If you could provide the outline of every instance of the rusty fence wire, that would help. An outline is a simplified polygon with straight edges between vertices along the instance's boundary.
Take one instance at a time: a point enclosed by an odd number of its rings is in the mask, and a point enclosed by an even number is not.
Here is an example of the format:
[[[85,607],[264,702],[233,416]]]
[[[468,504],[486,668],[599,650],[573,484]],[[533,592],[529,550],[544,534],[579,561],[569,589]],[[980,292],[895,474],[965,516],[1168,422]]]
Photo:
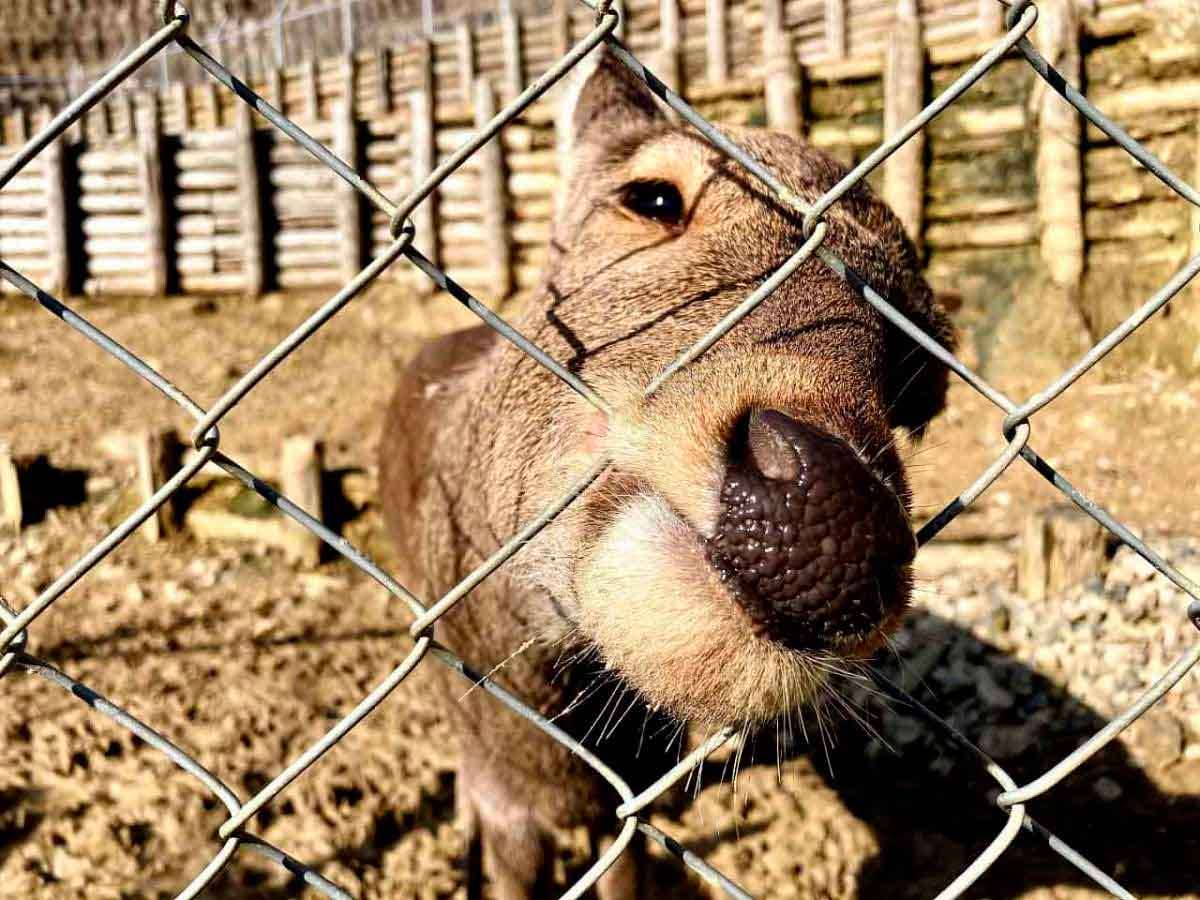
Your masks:
[[[411,213],[479,148],[603,44],[677,114],[804,218],[804,243],[708,334],[663,370],[644,390],[648,396],[745,318],[805,261],[814,256],[840,275],[875,309],[999,408],[1006,449],[980,476],[917,532],[922,546],[980,496],[1018,457],[1192,598],[1184,614],[1200,630],[1200,588],[1063,477],[1030,444],[1033,418],[1175,296],[1200,270],[1200,254],[1189,261],[1154,295],[1043,390],[1019,403],[1010,399],[914,325],[824,245],[826,211],[1010,53],[1019,54],[1061,96],[1178,195],[1200,207],[1200,195],[1091,104],[1036,51],[1027,38],[1038,17],[1032,0],[1020,0],[1007,9],[1005,34],[936,99],[814,203],[806,203],[645,68],[613,35],[619,20],[609,0],[580,0],[595,11],[595,28],[397,205],[249,88],[189,36],[189,13],[171,0],[162,0],[160,29],[69,104],[0,171],[0,189],[65,130],[155,56],[175,44],[210,75],[316,157],[390,218],[391,244],[205,410],[143,360],[0,259],[0,276],[183,408],[195,421],[190,440],[198,452],[143,504],[19,611],[0,606],[0,679],[20,670],[46,678],[156,748],[213,794],[229,810],[202,868],[177,896],[190,899],[203,891],[242,847],[274,861],[329,898],[350,896],[310,867],[245,830],[252,815],[272,802],[377,707],[428,657],[449,666],[581,758],[613,786],[621,801],[614,811],[621,824],[618,838],[562,896],[575,899],[587,891],[641,831],[727,896],[745,898],[751,895],[642,818],[648,806],[734,736],[731,730],[716,734],[638,795],[591,750],[432,639],[432,626],[577,498],[610,464],[601,457],[553,503],[447,594],[429,603],[411,593],[353,546],[221,451],[220,421],[282,361],[402,257],[597,408],[606,412],[606,401],[476,299],[414,248]],[[412,647],[405,659],[328,732],[295,759],[253,797],[245,799],[203,767],[183,747],[32,653],[27,628],[210,462],[221,467],[353,563],[412,611]],[[931,711],[879,674],[872,676],[897,707],[921,719],[961,751],[974,757],[1003,790],[995,798],[1003,823],[996,837],[937,897],[958,897],[1006,851],[1022,829],[1032,833],[1115,897],[1130,898],[1127,890],[1037,822],[1025,805],[1050,791],[1149,709],[1200,661],[1200,634],[1194,646],[1180,656],[1136,702],[1039,777],[1023,785]]]

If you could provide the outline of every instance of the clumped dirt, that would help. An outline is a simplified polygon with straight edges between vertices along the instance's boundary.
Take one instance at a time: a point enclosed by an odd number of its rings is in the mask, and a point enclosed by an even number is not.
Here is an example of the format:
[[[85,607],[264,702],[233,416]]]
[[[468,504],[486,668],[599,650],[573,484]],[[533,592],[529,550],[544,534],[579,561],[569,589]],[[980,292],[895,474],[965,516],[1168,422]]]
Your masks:
[[[246,797],[321,736],[408,653],[408,613],[353,567],[338,560],[303,569],[262,546],[197,541],[183,534],[152,546],[135,535],[31,627],[29,650],[158,729]],[[1119,554],[1104,578],[1037,608],[1015,594],[1013,537],[1027,512],[1060,499],[1044,480],[1020,462],[919,557],[918,609],[881,665],[1002,762],[1018,782],[1036,776],[1100,726],[1197,636],[1183,617],[1180,594]],[[812,718],[745,748],[735,786],[728,783],[737,753],[726,752],[653,815],[655,823],[758,896],[827,898],[929,897],[949,883],[1003,826],[992,780],[911,714],[851,688],[867,724]],[[57,686],[29,674],[12,672],[0,681],[0,897],[171,897],[215,854],[223,808],[205,789],[155,751]],[[19,459],[40,455],[43,506],[20,537],[0,540],[0,593],[22,607],[106,532],[133,471],[101,450],[112,432],[189,426],[177,408],[45,311],[11,300],[0,309],[0,434]],[[252,830],[361,897],[459,897],[463,846],[453,818],[453,745],[426,697],[420,669],[380,709],[250,823]],[[328,465],[355,477],[345,533],[386,564],[389,553],[371,497],[380,418],[394,368],[423,338],[469,319],[445,297],[419,303],[384,285],[343,311],[223,422],[223,448],[236,458],[272,460],[285,436],[306,432],[326,442]],[[1142,896],[1198,897],[1194,863],[1200,852],[1200,684],[1192,674],[1148,718],[1031,809],[1041,822]],[[1194,571],[1199,513],[1191,488],[1200,472],[1196,386],[1164,372],[1129,373],[1103,366],[1035,418],[1032,445],[1074,483]],[[206,406],[323,299],[272,297],[258,303],[169,299],[81,302],[75,307]],[[959,494],[1002,449],[999,412],[961,384],[923,444],[906,449],[923,516]],[[1027,833],[969,896],[1043,898],[1102,896],[1074,869]],[[305,893],[300,878],[243,850],[208,893],[212,897],[283,898]],[[657,853],[652,897],[703,895],[672,858]],[[579,837],[559,862],[563,884],[584,871],[591,853]],[[1018,398],[1037,385],[1004,384]]]

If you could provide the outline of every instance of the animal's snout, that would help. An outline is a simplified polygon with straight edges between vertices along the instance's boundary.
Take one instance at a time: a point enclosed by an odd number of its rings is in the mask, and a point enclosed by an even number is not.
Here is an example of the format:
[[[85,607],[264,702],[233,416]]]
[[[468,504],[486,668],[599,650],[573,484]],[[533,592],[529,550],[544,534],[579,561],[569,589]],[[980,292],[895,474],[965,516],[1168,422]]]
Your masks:
[[[841,438],[772,410],[750,412],[735,428],[729,447],[729,463],[721,491],[717,528],[708,543],[709,558],[764,636],[797,650],[835,650],[866,641],[904,600],[900,583],[915,552],[914,538],[901,501]]]

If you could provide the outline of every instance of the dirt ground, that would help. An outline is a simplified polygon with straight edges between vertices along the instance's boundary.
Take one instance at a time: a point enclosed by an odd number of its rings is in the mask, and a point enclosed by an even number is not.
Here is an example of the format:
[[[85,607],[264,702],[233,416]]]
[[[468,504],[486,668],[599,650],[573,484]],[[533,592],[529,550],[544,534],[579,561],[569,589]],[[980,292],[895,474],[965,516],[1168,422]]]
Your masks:
[[[119,548],[30,628],[30,650],[121,705],[183,746],[244,796],[255,791],[322,734],[406,655],[408,614],[354,568],[338,560],[303,569],[259,545],[203,542],[180,535],[152,546],[137,537]],[[1059,500],[1047,483],[1020,462],[919,559],[918,609],[884,665],[1004,763],[1019,782],[1042,772],[1150,682],[1196,635],[1184,619],[1179,595],[1120,554],[1104,578],[1051,606],[1035,608],[1014,593],[1014,538],[1025,513]],[[852,722],[834,726],[834,749],[797,739],[777,766],[771,738],[731,787],[726,756],[653,816],[655,823],[760,897],[923,898],[936,894],[1001,828],[992,782],[910,716],[874,698],[864,699],[877,742]],[[223,811],[212,797],[160,755],[59,688],[18,672],[0,682],[0,897],[172,897],[212,856]],[[45,502],[20,537],[0,541],[0,590],[13,606],[22,607],[106,532],[133,472],[101,449],[112,432],[188,425],[178,409],[45,311],[11,299],[0,308],[0,435],[18,458],[45,454]],[[425,700],[419,674],[252,822],[252,829],[360,897],[460,897],[462,841],[453,821],[453,749],[446,730]],[[445,297],[433,308],[382,285],[347,308],[224,420],[222,447],[237,459],[271,460],[285,436],[306,432],[326,442],[328,465],[356,484],[344,513],[346,535],[386,564],[388,552],[370,496],[380,418],[394,368],[422,337],[469,319]],[[1198,388],[1166,372],[1129,373],[1104,365],[1035,418],[1032,445],[1079,487],[1195,572],[1200,514],[1192,487],[1200,476]],[[1200,683],[1194,673],[1128,735],[1031,809],[1041,821],[1140,896],[1200,897],[1195,861],[1200,853]],[[76,309],[149,361],[206,406],[323,299],[271,297],[257,303],[169,299],[77,303]],[[1000,414],[963,385],[954,386],[949,411],[910,455],[919,507],[927,516],[960,492],[1001,450]],[[1103,895],[1037,839],[1025,834],[969,897],[1060,898]],[[280,898],[304,894],[300,880],[243,851],[209,891],[211,897]],[[658,855],[654,897],[703,896],[671,858]],[[559,863],[564,885],[587,866],[587,848],[578,843]],[[1031,385],[1002,385],[1019,398]]]

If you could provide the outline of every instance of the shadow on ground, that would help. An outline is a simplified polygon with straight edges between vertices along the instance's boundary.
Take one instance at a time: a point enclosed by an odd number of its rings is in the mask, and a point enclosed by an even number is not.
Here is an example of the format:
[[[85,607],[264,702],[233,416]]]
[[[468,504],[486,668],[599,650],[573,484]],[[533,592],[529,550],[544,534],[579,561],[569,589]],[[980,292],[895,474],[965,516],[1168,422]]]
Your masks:
[[[34,832],[43,819],[43,815],[40,811],[41,801],[40,791],[14,790],[0,790],[0,867],[4,864],[10,854],[17,850],[24,840]]]
[[[948,885],[999,833],[1006,819],[993,802],[1000,788],[973,759],[924,726],[904,730],[889,750],[849,725],[841,727],[833,772],[823,753],[810,754],[814,766],[851,812],[872,829],[880,849],[860,870],[860,898],[926,898]],[[1200,890],[1195,861],[1200,857],[1200,793],[1165,793],[1118,740],[1028,808],[1038,822],[1136,895],[1190,896]],[[939,697],[927,688],[912,691],[916,698],[950,722],[976,744],[991,745],[1000,763],[1020,785],[1038,776],[1107,724],[1109,720],[1030,668],[977,639],[952,622],[917,613],[930,619],[947,645],[966,642],[968,659],[977,659],[1014,699],[1010,707],[983,711],[976,687],[967,679]],[[973,889],[972,895],[998,900],[1017,897],[1038,886],[1078,885],[1096,888],[1094,882],[1052,850],[1043,839],[1023,830],[1011,847]],[[893,658],[881,662],[881,667],[893,681],[902,681],[904,665]],[[884,717],[882,735],[890,740],[895,734]],[[1195,689],[1185,681],[1176,690]]]

